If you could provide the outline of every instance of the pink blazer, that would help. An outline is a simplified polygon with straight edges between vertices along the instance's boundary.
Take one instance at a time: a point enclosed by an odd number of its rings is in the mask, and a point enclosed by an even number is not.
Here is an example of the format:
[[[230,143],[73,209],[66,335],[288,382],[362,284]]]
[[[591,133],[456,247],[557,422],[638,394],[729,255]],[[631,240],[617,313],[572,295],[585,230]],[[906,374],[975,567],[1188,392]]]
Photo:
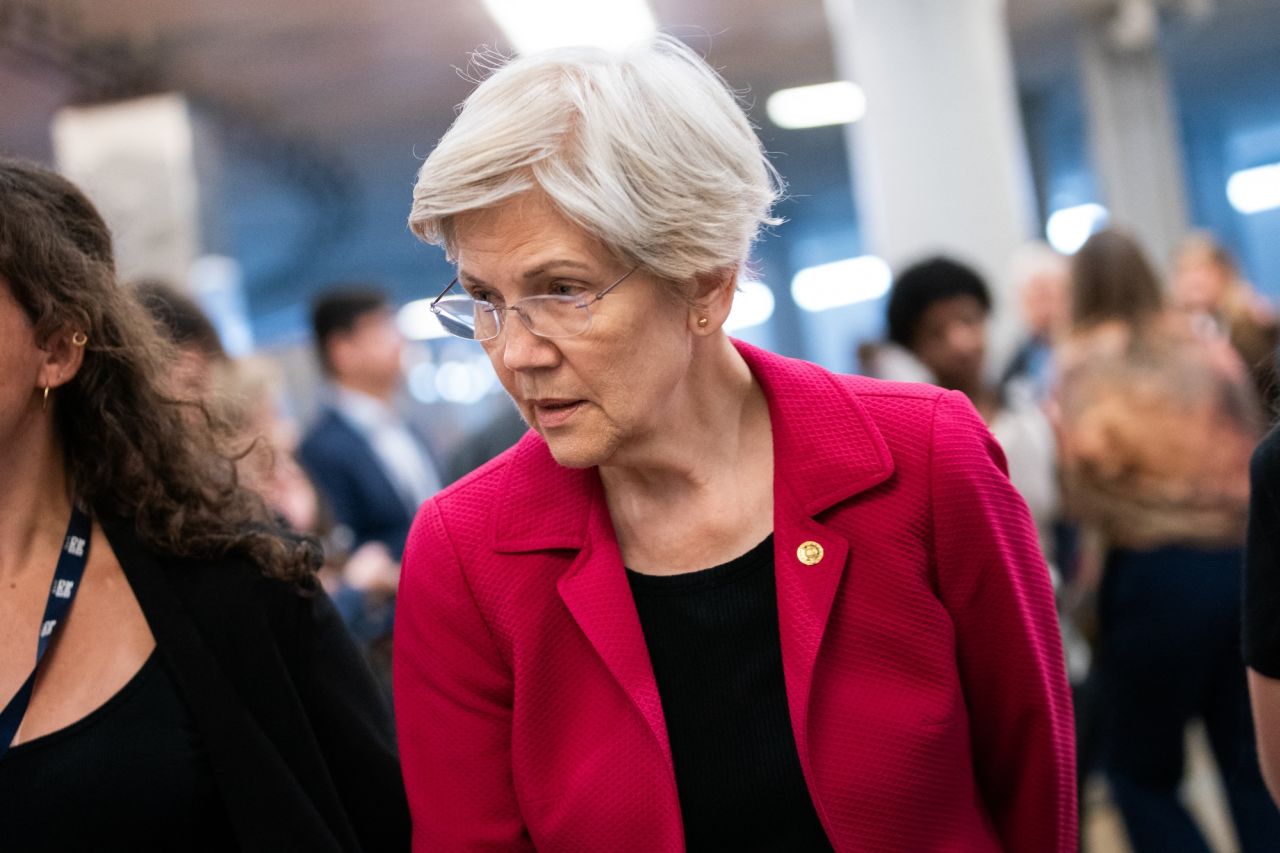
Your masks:
[[[1006,477],[1003,455],[967,400],[959,393],[840,375],[738,343],[770,406],[775,454],[775,560],[782,657],[792,725],[804,777],[825,831],[837,851],[1074,851],[1077,844],[1071,711],[1050,584],[1026,507]],[[682,851],[681,813],[659,695],[597,472],[561,468],[538,436],[530,432],[516,447],[428,501],[418,514],[405,553],[395,636],[395,706],[416,851]],[[810,540],[822,545],[823,559],[807,565],[796,549]]]

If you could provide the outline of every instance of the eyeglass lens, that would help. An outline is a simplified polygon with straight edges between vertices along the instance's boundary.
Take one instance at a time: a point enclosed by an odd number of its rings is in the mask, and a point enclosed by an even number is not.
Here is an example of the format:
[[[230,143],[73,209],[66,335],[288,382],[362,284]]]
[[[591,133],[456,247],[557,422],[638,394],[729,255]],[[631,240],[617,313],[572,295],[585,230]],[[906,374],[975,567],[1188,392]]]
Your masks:
[[[590,315],[585,301],[580,297],[548,295],[529,297],[508,308],[499,308],[466,296],[444,297],[438,304],[440,321],[447,331],[457,336],[480,341],[492,339],[500,333],[505,313],[516,312],[530,331],[542,337],[566,337],[584,333],[590,324]]]

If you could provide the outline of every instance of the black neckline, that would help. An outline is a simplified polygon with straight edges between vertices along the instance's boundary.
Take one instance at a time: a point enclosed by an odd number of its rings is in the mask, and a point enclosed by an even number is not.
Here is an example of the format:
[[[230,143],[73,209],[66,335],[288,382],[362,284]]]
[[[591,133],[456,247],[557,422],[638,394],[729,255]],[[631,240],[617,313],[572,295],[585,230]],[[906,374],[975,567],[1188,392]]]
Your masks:
[[[10,747],[8,756],[53,745],[77,734],[94,725],[139,691],[159,665],[160,661],[157,648],[153,648],[141,666],[123,686],[102,703],[82,717],[63,727]]]
[[[626,568],[628,579],[634,592],[644,594],[684,594],[718,588],[742,579],[764,564],[771,563],[770,557],[772,550],[773,535],[771,532],[765,539],[745,553],[727,562],[713,567],[672,575],[654,575],[637,572]]]

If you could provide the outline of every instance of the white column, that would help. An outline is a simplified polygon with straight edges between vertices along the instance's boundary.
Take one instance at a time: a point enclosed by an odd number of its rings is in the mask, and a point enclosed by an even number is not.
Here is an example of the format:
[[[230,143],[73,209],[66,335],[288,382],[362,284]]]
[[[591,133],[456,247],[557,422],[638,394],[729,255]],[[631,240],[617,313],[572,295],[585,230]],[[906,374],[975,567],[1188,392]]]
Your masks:
[[[972,264],[990,281],[997,307],[992,329],[991,362],[997,367],[1011,349],[1016,335],[1015,301],[1010,295],[1006,269],[1012,252],[1035,232],[1033,193],[1017,102],[1003,0],[825,0],[832,28],[837,72],[863,87],[868,103],[866,116],[848,130],[858,216],[866,250],[884,257],[895,268],[929,253],[947,253]]]
[[[1137,234],[1158,268],[1162,269],[1187,229],[1188,218],[1183,165],[1167,68],[1158,46],[1154,7],[1145,29],[1121,26],[1127,19],[1116,14],[1121,8],[1139,8],[1145,4],[1119,4],[1112,11],[1087,15],[1082,22],[1080,54],[1091,157],[1102,197],[1099,201],[1109,209],[1112,224],[1127,227]]]
[[[165,94],[106,104],[64,108],[55,115],[52,130],[58,169],[82,187],[100,211],[113,233],[118,271],[123,279],[158,277],[180,287],[185,284],[188,268],[200,250],[199,187],[194,161],[196,136],[186,100],[179,95]]]

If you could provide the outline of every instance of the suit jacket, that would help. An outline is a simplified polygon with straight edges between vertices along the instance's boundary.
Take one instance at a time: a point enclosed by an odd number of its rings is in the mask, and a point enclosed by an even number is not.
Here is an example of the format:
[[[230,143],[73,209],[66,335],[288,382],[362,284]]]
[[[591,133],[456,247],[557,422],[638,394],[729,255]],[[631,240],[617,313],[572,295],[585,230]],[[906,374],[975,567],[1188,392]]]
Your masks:
[[[365,664],[324,593],[269,579],[244,559],[198,560],[159,557],[141,546],[128,523],[103,519],[103,527],[155,638],[157,647],[205,743],[212,770],[240,848],[246,851],[388,851],[409,848],[409,820],[389,712]]]
[[[332,507],[336,521],[351,528],[354,548],[369,541],[380,541],[399,559],[413,519],[413,512],[392,482],[368,440],[338,412],[326,406],[317,421],[306,434],[298,449],[299,461]]]
[[[1008,482],[1001,452],[968,401],[956,392],[843,376],[738,343],[771,408],[775,462],[774,552],[783,666],[791,721],[804,778],[828,837],[837,851],[1075,851],[1076,821],[1071,709],[1049,579],[1025,505]],[[406,551],[396,634],[395,694],[404,772],[414,821],[414,850],[682,851],[680,808],[662,707],[597,471],[561,468],[535,433],[511,450],[426,503],[417,517]],[[811,541],[823,547],[822,560],[808,566],[797,551]]]

